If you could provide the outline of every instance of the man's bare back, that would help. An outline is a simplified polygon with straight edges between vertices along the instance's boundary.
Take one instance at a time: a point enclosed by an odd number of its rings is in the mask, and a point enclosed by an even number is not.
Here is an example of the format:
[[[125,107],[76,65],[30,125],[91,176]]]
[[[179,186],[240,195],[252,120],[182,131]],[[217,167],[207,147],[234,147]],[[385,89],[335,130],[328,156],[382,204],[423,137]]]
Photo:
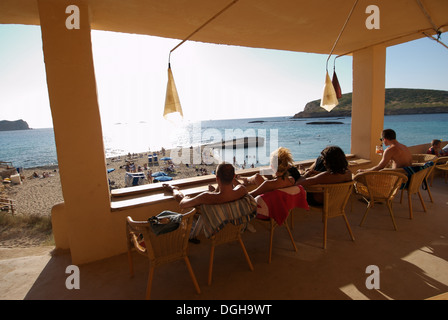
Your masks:
[[[390,161],[392,161],[392,168],[401,168],[412,165],[412,155],[408,148],[404,145],[398,142],[393,143],[395,144],[390,145],[388,149],[384,152],[390,154]]]
[[[384,151],[382,159],[378,165],[369,169],[359,169],[358,172],[370,171],[374,171],[381,170],[385,168],[391,163],[393,169],[406,167],[412,165],[412,155],[408,148],[404,145],[400,143],[396,140],[396,135],[394,131],[390,129],[385,129],[382,134],[382,141],[388,148]]]

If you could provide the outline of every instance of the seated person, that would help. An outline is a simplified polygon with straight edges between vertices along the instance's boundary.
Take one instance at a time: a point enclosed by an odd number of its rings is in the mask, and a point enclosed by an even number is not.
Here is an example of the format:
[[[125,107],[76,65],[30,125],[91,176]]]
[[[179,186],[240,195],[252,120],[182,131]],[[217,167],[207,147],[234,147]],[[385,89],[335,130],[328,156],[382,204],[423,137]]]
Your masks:
[[[274,170],[275,174],[267,179],[258,173],[248,178],[244,177],[237,177],[242,180],[244,185],[256,185],[256,189],[248,193],[254,197],[273,190],[294,186],[296,182],[300,177],[300,174],[298,170],[294,165],[292,156],[290,150],[281,146],[277,151],[272,152],[270,160],[271,164],[271,169]]]
[[[388,148],[383,152],[382,159],[379,164],[369,169],[360,169],[357,171],[358,173],[368,171],[378,171],[383,169],[391,163],[392,165],[392,169],[407,167],[412,165],[412,155],[408,148],[404,145],[400,143],[396,140],[396,133],[391,129],[387,129],[382,131],[382,138],[380,139]]]
[[[448,143],[442,150],[442,151],[444,155],[444,156],[448,156]]]
[[[196,207],[205,204],[221,204],[238,200],[242,198],[248,194],[246,187],[240,184],[234,186],[233,184],[235,177],[235,170],[233,165],[226,163],[222,163],[217,166],[216,173],[216,179],[218,186],[215,190],[214,186],[209,186],[209,190],[201,193],[193,197],[184,196],[177,186],[171,186],[167,184],[162,185],[165,190],[173,194],[174,199],[179,202],[179,205],[181,209]],[[196,238],[204,227],[203,219],[198,218],[196,221],[190,236],[190,242],[197,243],[201,242]]]
[[[308,169],[307,168],[303,174],[304,179],[305,178],[318,174],[318,173],[327,171],[323,161],[323,157],[321,154]]]
[[[235,170],[232,164],[222,163],[217,166],[216,173],[216,179],[218,186],[215,190],[212,186],[209,186],[209,190],[201,193],[194,197],[185,196],[180,192],[178,187],[165,184],[163,186],[165,190],[172,193],[175,200],[178,201],[181,209],[192,208],[204,204],[220,204],[238,200],[245,196],[248,192],[245,186],[238,184],[235,187],[233,184],[235,176]]]
[[[301,178],[297,181],[296,185],[301,185],[304,187],[320,184],[325,184],[340,183],[352,181],[352,173],[349,169],[345,154],[341,148],[337,146],[329,146],[322,151],[320,156],[322,163],[327,170],[320,172],[313,170],[313,172]],[[307,192],[307,200],[310,205],[321,205],[323,202],[323,197],[322,193],[313,193]]]
[[[427,154],[430,154],[438,156],[436,157],[444,156],[446,155],[441,146],[441,140],[435,139],[431,141],[431,147],[428,149]]]

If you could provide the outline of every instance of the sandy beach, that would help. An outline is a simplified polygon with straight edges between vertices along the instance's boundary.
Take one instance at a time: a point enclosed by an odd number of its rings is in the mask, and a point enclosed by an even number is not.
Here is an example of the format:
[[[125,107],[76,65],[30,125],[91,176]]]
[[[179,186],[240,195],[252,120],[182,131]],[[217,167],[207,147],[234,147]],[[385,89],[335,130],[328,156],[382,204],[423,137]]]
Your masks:
[[[58,166],[46,166],[42,167],[24,169],[22,173],[22,184],[3,183],[3,190],[2,194],[14,201],[15,209],[15,215],[47,217],[51,217],[51,210],[54,205],[64,201],[61,184]],[[175,170],[166,173],[175,180],[206,174],[211,174],[215,167],[214,165],[196,165],[187,167],[185,164],[173,165],[168,161],[161,160],[148,166],[148,153],[138,153],[140,154],[128,155],[107,159],[107,168],[114,170],[107,174],[113,188],[125,188],[126,165],[134,165],[136,171],[141,170],[147,175],[152,172],[166,171],[167,167]],[[8,225],[0,224],[0,248],[22,247],[37,246],[44,244],[49,240],[37,235],[29,235],[18,230],[12,230]],[[12,213],[8,213],[1,211],[0,215],[9,215]],[[159,152],[158,159],[163,158],[163,154]],[[150,183],[146,178],[143,183]],[[169,151],[166,151],[166,155],[169,156]]]

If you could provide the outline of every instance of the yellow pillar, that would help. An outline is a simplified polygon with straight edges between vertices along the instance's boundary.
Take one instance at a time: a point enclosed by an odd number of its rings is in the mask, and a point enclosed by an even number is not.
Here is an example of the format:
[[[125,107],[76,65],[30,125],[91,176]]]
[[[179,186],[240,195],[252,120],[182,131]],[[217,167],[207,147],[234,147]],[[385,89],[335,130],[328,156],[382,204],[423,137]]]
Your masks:
[[[353,54],[353,95],[351,145],[351,153],[366,159],[371,159],[374,164],[378,163],[381,157],[375,154],[375,146],[380,144],[380,139],[384,124],[385,90],[386,46],[379,45],[358,51]]]
[[[114,255],[114,249],[108,247],[108,234],[115,231],[108,228],[110,217],[110,201],[100,115],[99,110],[91,44],[91,33],[87,0],[38,0],[38,5],[41,28],[49,97],[51,108],[62,188],[64,199],[64,205],[57,206],[52,210],[56,247],[60,244],[64,248],[69,246],[73,263],[79,264]]]

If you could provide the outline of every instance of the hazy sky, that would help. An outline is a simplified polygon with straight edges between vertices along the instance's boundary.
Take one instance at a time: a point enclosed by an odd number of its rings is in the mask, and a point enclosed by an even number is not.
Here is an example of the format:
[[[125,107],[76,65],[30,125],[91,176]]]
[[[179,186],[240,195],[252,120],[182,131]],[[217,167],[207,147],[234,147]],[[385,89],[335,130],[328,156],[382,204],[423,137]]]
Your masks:
[[[172,68],[186,120],[200,120],[284,116],[291,116],[302,110],[307,102],[321,98],[325,77],[326,55],[320,55],[261,49],[256,49],[187,42],[176,50],[171,57]],[[92,31],[93,50],[99,102],[103,125],[107,126],[119,122],[148,121],[161,121],[166,93],[168,53],[180,41],[153,37],[106,32]],[[0,25],[0,120],[12,120],[23,119],[33,128],[52,128],[52,122],[47,90],[40,26]],[[448,49],[427,38],[388,48],[387,53],[386,88],[416,88],[448,90]],[[336,71],[344,94],[352,91],[352,57],[342,57],[337,60]],[[442,41],[448,44],[448,32],[442,35]],[[333,69],[333,57],[330,61],[330,74]]]

